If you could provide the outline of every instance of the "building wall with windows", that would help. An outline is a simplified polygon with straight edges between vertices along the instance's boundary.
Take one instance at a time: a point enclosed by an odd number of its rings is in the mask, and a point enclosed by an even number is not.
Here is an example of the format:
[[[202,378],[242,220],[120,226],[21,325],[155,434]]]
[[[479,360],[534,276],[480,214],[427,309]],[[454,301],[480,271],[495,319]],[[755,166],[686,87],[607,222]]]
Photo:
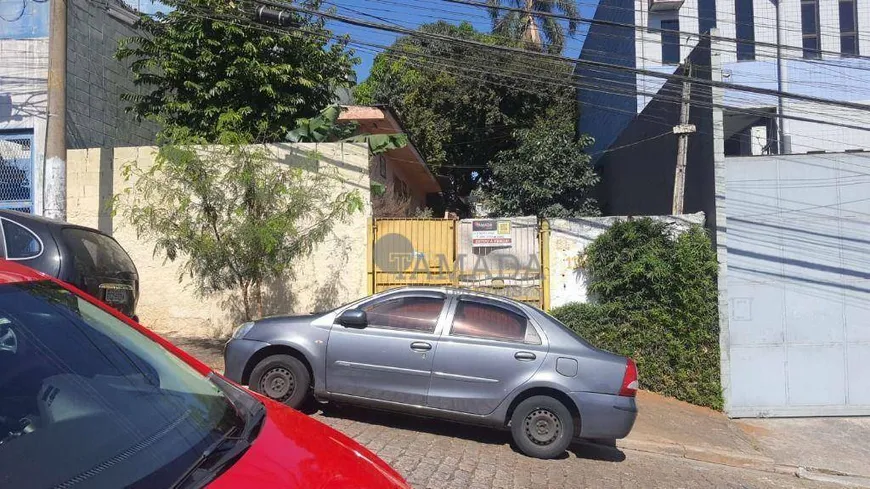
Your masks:
[[[714,41],[714,53],[720,56],[723,82],[831,99],[864,103],[870,101],[870,61],[853,57],[870,55],[870,0],[783,0],[777,21],[777,3],[770,0],[736,0],[715,2],[715,11],[709,0],[636,0],[633,4],[634,28],[613,32],[591,28],[578,65],[578,73],[584,70],[583,60],[596,60],[602,44],[623,45],[626,38],[635,41],[633,68],[666,74],[678,74],[679,66],[700,41],[698,34],[715,26],[718,36],[729,40]],[[732,156],[823,151],[870,150],[870,133],[856,129],[833,128],[819,124],[779,119],[777,113],[827,121],[849,121],[862,126],[867,112],[835,109],[822,105],[753,94],[734,89],[725,91],[722,104],[742,109],[743,113],[725,110],[726,155]],[[604,89],[596,92],[583,87],[579,88],[580,117],[579,130],[596,138],[595,152],[607,149],[628,125],[624,107],[626,86],[618,94],[604,84]],[[656,98],[675,100],[681,97],[679,91],[665,91],[663,77],[637,74],[634,90],[638,101],[632,117],[639,118],[647,105]],[[596,20],[612,20],[613,11],[599,7]],[[597,67],[600,79],[626,73]],[[679,34],[659,30],[679,28]],[[583,107],[584,103],[595,105],[591,110]],[[619,119],[621,124],[611,124],[613,118]],[[611,62],[625,66],[625,61]],[[747,108],[755,117],[747,116]]]

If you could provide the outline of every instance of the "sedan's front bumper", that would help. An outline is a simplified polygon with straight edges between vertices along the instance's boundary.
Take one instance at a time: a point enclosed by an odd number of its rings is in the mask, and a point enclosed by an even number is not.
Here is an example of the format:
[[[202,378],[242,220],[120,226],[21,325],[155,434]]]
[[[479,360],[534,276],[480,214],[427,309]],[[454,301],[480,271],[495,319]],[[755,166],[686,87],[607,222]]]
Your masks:
[[[596,439],[617,439],[626,437],[632,429],[638,413],[635,397],[627,397],[614,395],[582,392],[571,392],[570,395],[575,402],[580,412],[581,424],[581,429],[578,437]]]
[[[248,364],[250,359],[257,351],[268,346],[268,343],[240,338],[227,341],[224,350],[224,359],[225,363],[224,376],[237,383],[242,385],[246,384],[248,379],[244,378],[245,369]]]

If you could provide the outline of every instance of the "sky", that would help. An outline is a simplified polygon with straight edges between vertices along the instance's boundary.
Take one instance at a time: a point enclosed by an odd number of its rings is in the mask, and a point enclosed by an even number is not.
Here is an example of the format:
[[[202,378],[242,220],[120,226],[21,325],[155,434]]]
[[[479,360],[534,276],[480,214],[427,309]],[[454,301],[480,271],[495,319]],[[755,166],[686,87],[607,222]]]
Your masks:
[[[397,24],[403,27],[415,29],[421,25],[442,20],[455,24],[468,21],[479,31],[490,32],[491,22],[487,9],[452,3],[441,0],[323,0],[323,8],[334,8],[342,16],[383,24]],[[43,0],[0,0],[0,37],[42,37],[47,35],[47,3]],[[352,26],[338,22],[330,22],[329,27],[337,35],[349,34],[353,40],[385,46],[391,45],[398,35],[389,32]],[[361,62],[356,68],[358,83],[366,79],[378,48],[368,46],[353,46]],[[563,56],[578,58],[587,25],[581,24],[576,35],[568,38]],[[124,0],[134,8],[147,13],[152,13],[165,7],[153,0]],[[598,0],[576,0],[582,17],[592,17]],[[513,1],[504,3],[512,5]]]
[[[382,24],[390,23],[397,24],[407,28],[416,28],[423,24],[435,22],[441,19],[455,25],[468,20],[478,31],[489,32],[491,28],[491,22],[487,9],[451,3],[440,0],[324,0],[324,8],[335,7],[339,15]],[[352,26],[338,22],[331,22],[328,27],[337,35],[349,34],[352,39],[368,43],[389,46],[398,36],[392,33]],[[358,82],[363,81],[368,75],[375,55],[374,48],[354,46],[362,62],[356,68]],[[564,56],[575,58],[579,56],[587,25],[581,24],[575,36],[567,39]],[[594,13],[597,0],[579,0],[580,16],[591,17]],[[385,20],[373,18],[377,16]]]

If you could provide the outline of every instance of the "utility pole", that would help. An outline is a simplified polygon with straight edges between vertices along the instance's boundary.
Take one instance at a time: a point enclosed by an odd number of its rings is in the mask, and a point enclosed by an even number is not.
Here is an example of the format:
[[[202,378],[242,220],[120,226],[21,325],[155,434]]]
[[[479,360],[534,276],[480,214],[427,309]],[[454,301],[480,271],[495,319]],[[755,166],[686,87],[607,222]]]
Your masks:
[[[687,80],[683,82],[680,124],[673,127],[673,132],[678,135],[678,148],[673,198],[672,215],[680,215],[684,213],[685,177],[687,162],[688,138],[690,134],[696,132],[696,128],[694,124],[689,124],[692,66],[687,60],[685,69]]]
[[[67,0],[51,0],[50,5],[50,28],[48,82],[48,114],[43,186],[44,215],[49,218],[66,220],[66,91],[67,47]]]

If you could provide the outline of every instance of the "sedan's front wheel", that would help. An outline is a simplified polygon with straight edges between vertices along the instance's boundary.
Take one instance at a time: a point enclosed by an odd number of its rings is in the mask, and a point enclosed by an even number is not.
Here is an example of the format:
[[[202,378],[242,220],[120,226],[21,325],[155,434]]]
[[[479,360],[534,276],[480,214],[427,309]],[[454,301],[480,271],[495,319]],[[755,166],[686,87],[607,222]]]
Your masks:
[[[533,396],[521,402],[515,409],[511,418],[511,430],[514,441],[522,453],[535,458],[548,459],[555,458],[563,454],[571,442],[574,431],[574,423],[570,412],[559,400],[546,396]]]
[[[251,374],[249,385],[251,389],[276,401],[281,402],[293,408],[298,408],[304,403],[308,396],[310,388],[310,376],[307,368],[301,361],[291,355],[273,355],[262,360],[255,366]]]

